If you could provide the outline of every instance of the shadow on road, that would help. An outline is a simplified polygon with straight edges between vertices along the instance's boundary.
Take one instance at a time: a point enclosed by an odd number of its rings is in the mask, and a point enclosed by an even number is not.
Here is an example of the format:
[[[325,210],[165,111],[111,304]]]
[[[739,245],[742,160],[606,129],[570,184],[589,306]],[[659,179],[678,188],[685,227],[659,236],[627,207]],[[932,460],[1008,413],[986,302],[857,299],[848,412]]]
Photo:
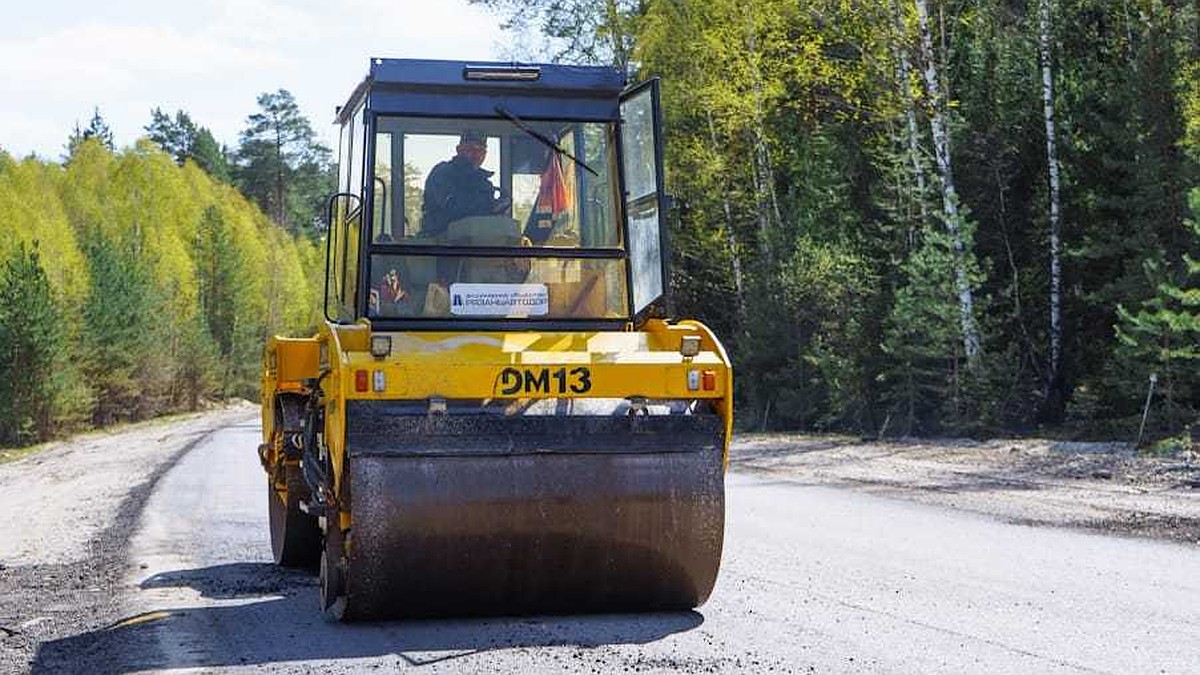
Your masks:
[[[270,563],[237,563],[157,574],[140,584],[144,590],[187,588],[221,604],[172,608],[139,614],[98,630],[45,643],[38,647],[32,673],[68,672],[115,673],[133,670],[238,666],[393,657],[395,665],[422,665],[499,649],[557,646],[595,647],[603,645],[648,643],[701,626],[704,617],[695,611],[671,613],[431,620],[340,624],[326,623],[318,611],[316,580],[311,575],[281,569]]]

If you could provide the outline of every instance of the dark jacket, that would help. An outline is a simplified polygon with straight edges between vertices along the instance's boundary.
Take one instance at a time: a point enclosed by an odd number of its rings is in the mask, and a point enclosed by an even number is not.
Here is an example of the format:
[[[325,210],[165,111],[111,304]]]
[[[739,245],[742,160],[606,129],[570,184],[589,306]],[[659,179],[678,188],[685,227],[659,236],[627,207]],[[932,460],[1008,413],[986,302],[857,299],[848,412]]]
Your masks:
[[[430,172],[425,183],[422,211],[422,232],[428,235],[438,235],[443,233],[449,223],[467,217],[492,214],[496,208],[495,189],[490,180],[493,172],[476,167],[467,159],[461,156],[456,156],[450,160],[439,163]]]

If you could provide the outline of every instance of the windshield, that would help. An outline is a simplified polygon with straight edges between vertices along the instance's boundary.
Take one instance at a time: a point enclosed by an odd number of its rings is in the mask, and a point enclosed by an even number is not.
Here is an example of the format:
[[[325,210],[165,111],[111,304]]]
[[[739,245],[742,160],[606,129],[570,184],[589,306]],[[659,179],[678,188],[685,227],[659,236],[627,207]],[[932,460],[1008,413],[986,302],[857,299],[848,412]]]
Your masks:
[[[518,232],[530,245],[587,248],[618,248],[616,164],[611,124],[533,121],[448,119],[382,118],[376,136],[374,239],[375,243],[442,244],[463,239],[464,234],[451,232],[450,223],[471,217],[515,221]],[[525,242],[484,238],[469,245],[513,245]],[[527,131],[531,130],[554,143],[561,153]]]
[[[613,125],[609,123],[531,120],[504,116],[488,120],[385,117],[377,121],[374,164],[371,262],[368,316],[378,318],[428,317],[459,318],[615,319],[629,316],[626,268],[619,226],[617,165]],[[465,252],[460,249],[509,249],[505,252]],[[430,248],[428,254],[408,247]]]

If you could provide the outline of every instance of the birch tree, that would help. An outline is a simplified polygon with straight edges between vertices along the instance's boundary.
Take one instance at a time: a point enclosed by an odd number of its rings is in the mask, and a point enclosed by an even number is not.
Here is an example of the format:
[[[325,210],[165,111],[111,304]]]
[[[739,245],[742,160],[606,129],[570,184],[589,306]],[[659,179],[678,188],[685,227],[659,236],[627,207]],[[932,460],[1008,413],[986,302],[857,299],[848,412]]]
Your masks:
[[[534,51],[547,51],[551,61],[566,60],[584,63],[607,63],[631,73],[636,23],[647,10],[649,1],[642,0],[467,0],[471,4],[481,5],[504,17],[503,28],[520,34],[534,28],[551,42]],[[530,45],[522,45],[527,51]]]
[[[308,120],[302,113],[292,94],[283,88],[273,93],[261,93],[257,100],[260,110],[247,117],[247,124],[241,133],[237,152],[238,164],[235,171],[239,188],[279,223],[295,234],[302,228],[314,226],[320,215],[322,202],[332,190],[333,182],[330,166],[330,150],[320,143]]]
[[[929,120],[943,199],[943,217],[955,251],[955,283],[959,306],[959,316],[964,352],[970,364],[976,361],[980,351],[980,338],[974,315],[974,302],[967,262],[969,252],[965,244],[962,229],[963,219],[959,211],[959,202],[953,177],[948,126],[937,63],[934,53],[926,0],[914,0],[918,18],[919,42],[923,64],[922,75],[930,102]]]
[[[722,211],[724,221],[723,234],[730,258],[736,295],[739,328],[745,330],[747,315],[744,276],[740,248],[736,236],[732,211],[729,194],[730,188],[727,176],[723,175],[722,183],[720,187]],[[712,148],[717,149],[720,145],[713,120],[711,110],[706,110],[705,114],[710,143]]]
[[[904,42],[905,33],[903,19],[898,2],[892,1],[892,16],[896,38],[893,44],[893,57],[896,61],[896,72],[898,87],[905,118],[905,133],[907,137],[908,157],[916,184],[917,196],[916,200],[922,223],[928,223],[928,209],[925,199],[927,192],[927,184],[916,111],[916,104],[910,88],[911,66],[908,50]]]
[[[1050,368],[1045,392],[1048,396],[1060,387],[1062,338],[1061,300],[1060,181],[1056,134],[1055,106],[1051,48],[1051,13],[1050,0],[1039,0],[1039,32],[1043,109],[1046,138],[1046,148],[1049,188],[1049,240],[1050,274],[1049,304],[1050,312]]]

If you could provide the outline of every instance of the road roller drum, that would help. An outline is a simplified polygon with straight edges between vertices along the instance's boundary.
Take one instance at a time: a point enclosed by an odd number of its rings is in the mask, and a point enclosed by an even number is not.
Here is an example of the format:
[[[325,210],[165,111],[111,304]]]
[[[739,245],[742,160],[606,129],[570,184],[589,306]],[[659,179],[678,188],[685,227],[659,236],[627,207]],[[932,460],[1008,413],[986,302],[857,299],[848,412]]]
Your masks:
[[[311,338],[271,337],[264,352],[262,465],[267,474],[272,546],[277,563],[318,568],[322,610],[332,620],[510,614],[680,610],[700,606],[714,588],[720,564],[724,524],[724,480],[732,422],[732,371],[726,351],[707,326],[670,317],[660,112],[657,80],[631,85],[615,68],[372,59],[368,76],[340,109],[339,189],[327,205],[325,321]]]

